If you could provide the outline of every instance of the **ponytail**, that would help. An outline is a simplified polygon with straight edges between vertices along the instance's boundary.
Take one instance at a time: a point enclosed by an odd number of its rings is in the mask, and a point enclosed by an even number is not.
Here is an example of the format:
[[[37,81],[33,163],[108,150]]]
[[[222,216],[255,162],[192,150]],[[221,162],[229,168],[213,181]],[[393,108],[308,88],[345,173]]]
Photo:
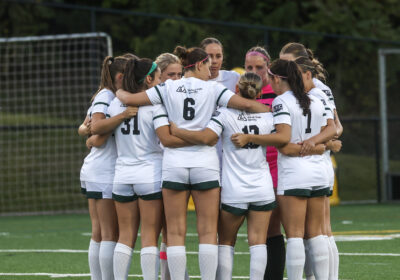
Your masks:
[[[322,63],[317,59],[315,58],[313,53],[312,50],[307,48],[306,50],[308,55],[309,60],[311,61],[314,66],[316,74],[315,73],[315,77],[324,82],[325,84],[326,80],[327,72],[324,68]]]
[[[127,58],[122,56],[116,57],[107,56],[104,60],[102,65],[101,74],[100,84],[98,89],[96,93],[92,96],[91,102],[93,101],[95,97],[102,89],[106,88],[110,90],[115,93],[117,89],[116,90],[115,83],[115,75],[119,73],[124,73],[124,69],[126,64],[128,60]]]
[[[209,61],[208,55],[203,49],[196,47],[191,48],[189,49],[185,49],[187,48],[181,46],[177,46],[174,51],[174,54],[180,59],[185,70],[186,71],[191,70],[195,70],[195,67],[197,63],[205,63]]]
[[[309,111],[311,101],[305,90],[301,73],[298,66],[295,62],[280,59],[276,59],[271,65],[269,70],[269,74],[275,76],[280,77],[284,81],[288,83],[295,97],[299,103],[299,105],[303,110],[303,115],[306,115]]]

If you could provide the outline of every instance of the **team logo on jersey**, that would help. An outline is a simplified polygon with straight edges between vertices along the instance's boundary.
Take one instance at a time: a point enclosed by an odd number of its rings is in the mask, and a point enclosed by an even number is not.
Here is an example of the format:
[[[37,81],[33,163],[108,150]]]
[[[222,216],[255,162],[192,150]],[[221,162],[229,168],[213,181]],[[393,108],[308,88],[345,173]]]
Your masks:
[[[216,110],[212,115],[212,116],[216,116],[220,115],[220,112]]]
[[[332,94],[330,90],[322,90],[328,97],[332,96]]]
[[[278,112],[283,109],[283,108],[282,104],[278,104],[273,107],[273,111],[274,113]]]
[[[186,88],[182,85],[183,86],[179,86],[176,91],[177,92],[187,93]]]
[[[247,119],[245,115],[243,114],[245,113],[240,113],[238,116],[238,120],[243,121],[247,121]]]

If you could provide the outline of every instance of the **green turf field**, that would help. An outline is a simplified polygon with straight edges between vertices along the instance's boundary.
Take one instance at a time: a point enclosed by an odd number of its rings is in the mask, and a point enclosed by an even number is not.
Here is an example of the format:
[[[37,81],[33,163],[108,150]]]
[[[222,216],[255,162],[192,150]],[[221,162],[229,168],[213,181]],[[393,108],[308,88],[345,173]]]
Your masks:
[[[89,239],[90,224],[88,214],[74,215],[35,216],[11,217],[0,217],[0,279],[50,279],[54,277],[65,279],[88,279],[87,250]],[[340,254],[340,279],[400,279],[400,204],[389,204],[387,205],[348,205],[333,207],[332,212],[333,226]],[[241,279],[246,279],[249,274],[249,261],[248,248],[245,234],[246,230],[242,228],[237,242],[234,269],[234,275]],[[188,216],[188,230],[187,245],[189,274],[193,277],[198,278],[199,272],[196,252],[197,248],[197,239],[195,227],[195,214],[191,211]],[[140,248],[140,240],[138,240],[130,273],[132,278],[141,274],[139,254],[137,252]],[[64,249],[69,251],[60,251]]]

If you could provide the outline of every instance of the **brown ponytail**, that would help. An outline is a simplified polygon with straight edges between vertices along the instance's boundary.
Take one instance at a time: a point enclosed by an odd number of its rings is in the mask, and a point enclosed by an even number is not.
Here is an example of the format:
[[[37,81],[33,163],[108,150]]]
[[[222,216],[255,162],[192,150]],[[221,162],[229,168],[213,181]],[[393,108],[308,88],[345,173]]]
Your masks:
[[[196,47],[191,48],[187,49],[186,48],[181,46],[177,46],[174,51],[174,53],[181,61],[185,71],[191,70],[191,71],[195,70],[196,63],[200,62],[204,63],[208,62],[208,55],[203,49]]]
[[[115,93],[117,89],[115,87],[115,78],[116,74],[120,73],[124,73],[124,69],[126,64],[128,60],[126,57],[121,56],[113,58],[114,57],[108,56],[104,59],[102,66],[101,73],[101,78],[99,87],[97,91],[92,97],[91,102],[93,101],[95,97],[102,89],[106,88],[110,90]]]
[[[122,88],[127,91],[132,93],[136,93],[141,91],[147,89],[146,84],[144,81],[153,64],[152,60],[147,58],[140,59],[129,59],[126,65],[123,79],[122,84]],[[149,74],[150,77],[154,78],[156,70]]]
[[[308,112],[310,107],[311,101],[305,90],[301,73],[298,66],[295,62],[280,59],[276,59],[278,60],[273,61],[270,67],[270,71],[274,74],[281,77],[284,81],[286,80],[299,103],[299,105],[303,110],[303,115],[306,115]]]

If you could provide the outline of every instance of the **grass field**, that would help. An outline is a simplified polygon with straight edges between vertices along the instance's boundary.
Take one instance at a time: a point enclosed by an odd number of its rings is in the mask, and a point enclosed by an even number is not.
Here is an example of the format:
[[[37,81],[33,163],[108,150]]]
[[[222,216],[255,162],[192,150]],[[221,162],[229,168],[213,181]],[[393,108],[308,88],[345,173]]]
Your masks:
[[[90,224],[88,214],[74,215],[32,216],[0,217],[0,279],[49,279],[53,278],[70,279],[88,279],[87,251],[90,235]],[[400,279],[400,204],[374,205],[348,205],[333,207],[332,212],[332,220],[335,234],[340,254],[340,279]],[[249,276],[249,258],[245,226],[240,230],[240,236],[237,242],[234,269],[234,274],[237,278],[244,279]],[[195,227],[195,214],[191,211],[188,216],[188,229],[187,246],[189,275],[198,279],[199,273],[197,258],[197,238]],[[132,279],[141,274],[139,254],[137,252],[140,248],[140,240],[138,240],[130,273]]]

